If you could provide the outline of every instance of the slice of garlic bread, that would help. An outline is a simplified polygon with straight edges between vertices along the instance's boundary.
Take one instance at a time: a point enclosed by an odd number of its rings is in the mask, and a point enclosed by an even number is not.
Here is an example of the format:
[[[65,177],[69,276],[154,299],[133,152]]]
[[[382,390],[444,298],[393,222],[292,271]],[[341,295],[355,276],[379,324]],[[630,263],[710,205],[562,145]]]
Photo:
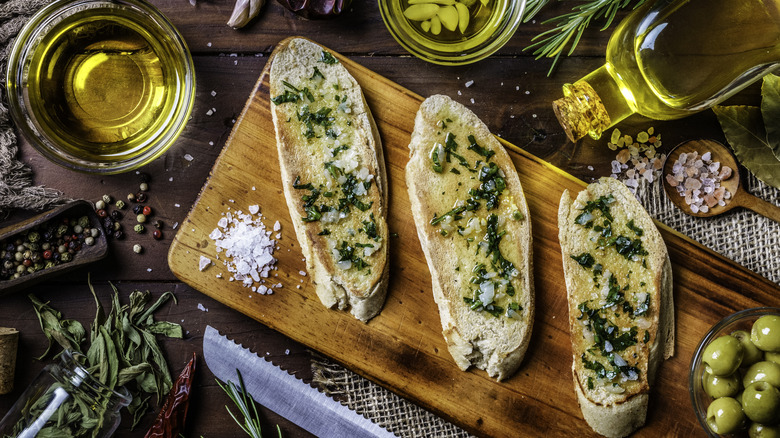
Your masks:
[[[645,423],[650,390],[658,365],[674,353],[674,312],[672,290],[671,267],[665,244],[652,219],[624,184],[612,178],[603,178],[584,189],[574,201],[566,190],[562,196],[558,214],[559,233],[568,298],[570,330],[573,354],[572,372],[575,390],[585,421],[597,432],[608,437],[622,437],[628,435]]]
[[[433,294],[439,309],[444,338],[457,365],[464,370],[473,365],[500,380],[512,375],[520,365],[529,343],[534,315],[534,297],[532,275],[531,225],[527,205],[517,173],[507,152],[471,110],[445,96],[437,95],[425,100],[418,111],[410,144],[410,160],[406,170],[406,181],[417,232],[431,273]]]
[[[317,294],[325,306],[347,309],[358,319],[367,321],[381,311],[385,299],[388,277],[387,186],[382,149],[376,127],[358,83],[330,52],[307,39],[293,38],[282,43],[271,60],[270,77],[271,110],[275,128],[283,188],[298,240],[306,260],[307,269],[315,284]]]

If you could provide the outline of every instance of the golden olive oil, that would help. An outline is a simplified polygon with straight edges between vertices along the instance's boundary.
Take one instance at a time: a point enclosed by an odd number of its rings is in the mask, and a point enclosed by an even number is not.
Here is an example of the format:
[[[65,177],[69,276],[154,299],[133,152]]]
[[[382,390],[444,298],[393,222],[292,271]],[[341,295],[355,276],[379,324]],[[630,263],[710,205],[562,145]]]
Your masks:
[[[406,25],[410,27],[415,31],[409,33],[416,42],[435,50],[441,50],[446,47],[448,52],[460,51],[465,52],[476,47],[480,47],[495,37],[495,32],[505,23],[511,0],[489,0],[484,3],[480,0],[462,2],[469,4],[469,23],[462,33],[460,29],[450,30],[443,26],[438,34],[432,33],[428,27],[424,28],[421,21],[406,20]],[[410,6],[407,0],[401,0],[401,11]]]
[[[169,115],[178,104],[180,83],[175,71],[176,55],[161,44],[167,37],[158,30],[146,28],[138,23],[121,8],[104,7],[98,10],[87,9],[64,18],[38,42],[31,58],[27,76],[27,105],[37,114],[38,128],[64,148],[67,153],[88,161],[123,161],[145,152],[171,121]]]

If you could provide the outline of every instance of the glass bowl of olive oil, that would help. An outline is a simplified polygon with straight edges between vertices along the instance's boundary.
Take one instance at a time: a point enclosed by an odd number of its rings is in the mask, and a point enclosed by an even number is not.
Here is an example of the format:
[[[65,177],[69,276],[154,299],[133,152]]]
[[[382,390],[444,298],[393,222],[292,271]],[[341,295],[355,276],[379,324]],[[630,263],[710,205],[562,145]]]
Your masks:
[[[159,10],[142,0],[56,0],[36,14],[20,32],[9,56],[7,84],[11,114],[19,130],[40,153],[55,163],[74,170],[92,173],[113,174],[132,170],[147,164],[165,152],[181,133],[191,113],[195,91],[194,68],[189,50],[178,32]]]
[[[426,61],[443,65],[460,65],[472,63],[487,57],[502,47],[514,34],[521,23],[526,0],[378,0],[380,11],[387,28],[399,44],[412,54]]]

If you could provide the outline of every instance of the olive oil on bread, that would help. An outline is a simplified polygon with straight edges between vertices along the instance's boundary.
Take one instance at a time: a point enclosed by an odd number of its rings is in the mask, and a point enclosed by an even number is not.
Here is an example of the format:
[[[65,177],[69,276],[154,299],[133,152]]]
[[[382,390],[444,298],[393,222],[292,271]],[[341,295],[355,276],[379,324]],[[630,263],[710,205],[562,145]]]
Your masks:
[[[457,365],[464,370],[473,365],[500,379],[510,376],[518,368],[526,350],[534,315],[531,263],[530,223],[527,206],[517,174],[506,152],[484,125],[472,112],[445,96],[432,96],[423,103],[418,113],[410,145],[411,157],[407,167],[406,178],[416,228],[431,272],[434,297],[438,305],[444,336],[451,354]]]

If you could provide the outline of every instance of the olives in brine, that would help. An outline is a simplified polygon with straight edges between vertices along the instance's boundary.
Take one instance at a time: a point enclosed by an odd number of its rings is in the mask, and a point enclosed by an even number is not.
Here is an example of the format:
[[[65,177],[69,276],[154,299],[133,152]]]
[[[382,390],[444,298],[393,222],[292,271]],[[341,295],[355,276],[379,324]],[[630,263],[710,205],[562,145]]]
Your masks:
[[[714,399],[722,397],[733,397],[738,394],[741,388],[741,381],[737,372],[729,376],[719,376],[704,372],[702,378],[703,388],[708,395]]]
[[[776,424],[780,419],[780,392],[778,389],[766,382],[759,381],[745,388],[742,398],[742,408],[745,414],[750,420],[763,424]]]
[[[724,397],[714,400],[709,406],[707,412],[707,423],[713,432],[720,434],[727,434],[732,433],[738,430],[743,426],[745,418],[741,405],[736,399],[729,397]]]
[[[704,350],[702,361],[704,362],[706,371],[713,375],[722,376],[727,376],[733,374],[740,367],[743,356],[743,346],[739,340],[729,335],[725,335],[717,338],[710,343]]]
[[[754,364],[748,368],[743,377],[743,386],[746,388],[755,382],[764,381],[776,387],[780,388],[780,365],[773,362],[766,361],[762,361]]]
[[[747,367],[764,359],[764,352],[761,350],[752,342],[750,333],[744,330],[738,330],[731,333],[731,336],[739,340],[743,347],[743,358],[741,367]]]
[[[780,426],[776,425],[765,425],[758,423],[752,423],[748,431],[748,436],[751,438],[780,438]]]
[[[755,321],[751,330],[751,340],[758,348],[766,352],[780,352],[780,316],[776,315],[764,315]]]

